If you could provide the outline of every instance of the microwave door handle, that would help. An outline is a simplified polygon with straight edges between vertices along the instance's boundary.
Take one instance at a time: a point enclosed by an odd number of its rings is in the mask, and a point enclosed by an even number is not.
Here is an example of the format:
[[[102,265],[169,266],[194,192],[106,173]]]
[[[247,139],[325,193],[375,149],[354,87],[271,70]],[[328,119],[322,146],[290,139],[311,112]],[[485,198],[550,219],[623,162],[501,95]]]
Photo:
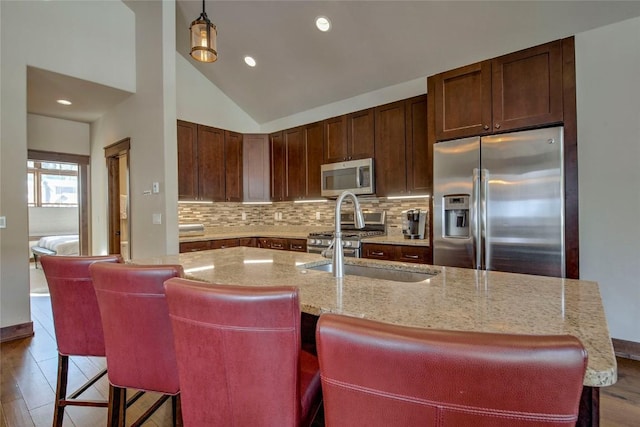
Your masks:
[[[361,179],[362,167],[357,167],[356,172],[356,188],[360,188],[361,186]]]

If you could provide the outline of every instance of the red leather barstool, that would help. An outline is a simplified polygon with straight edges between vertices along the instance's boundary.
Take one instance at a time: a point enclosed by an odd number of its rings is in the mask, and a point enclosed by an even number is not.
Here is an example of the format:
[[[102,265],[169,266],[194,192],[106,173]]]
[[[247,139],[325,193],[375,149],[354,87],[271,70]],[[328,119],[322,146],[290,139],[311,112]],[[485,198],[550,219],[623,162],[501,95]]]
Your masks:
[[[405,327],[338,315],[327,314],[320,317],[315,334],[321,371],[325,422],[328,427],[345,426],[423,426],[427,425],[450,426],[572,426],[576,423],[587,358],[586,352],[577,338],[570,336],[533,336],[435,330]]]
[[[182,416],[185,426],[306,426],[311,424],[321,403],[321,391],[317,358],[301,349],[300,312],[298,290],[294,287],[256,287],[208,284],[184,279],[170,279],[165,284],[167,300],[175,338],[181,389]]]
[[[131,425],[139,426],[170,397],[172,397],[173,417],[173,426],[177,421],[177,408],[180,389],[178,377],[172,330],[167,308],[163,284],[166,279],[183,276],[183,268],[178,265],[95,264],[90,269],[99,306],[104,330],[108,376],[110,384],[109,426],[124,426],[126,421],[126,388],[160,393],[163,395],[137,420]]]
[[[43,255],[40,260],[49,288],[58,353],[58,364],[56,394],[56,401],[52,426],[62,426],[66,406],[83,406],[106,407],[107,401],[82,400],[77,398],[105,374],[106,370],[100,372],[74,392],[67,396],[68,371],[69,356],[88,356],[105,357],[104,335],[99,310],[89,270],[90,265],[97,262],[106,263],[117,263],[123,261],[119,255],[99,256],[57,256]]]

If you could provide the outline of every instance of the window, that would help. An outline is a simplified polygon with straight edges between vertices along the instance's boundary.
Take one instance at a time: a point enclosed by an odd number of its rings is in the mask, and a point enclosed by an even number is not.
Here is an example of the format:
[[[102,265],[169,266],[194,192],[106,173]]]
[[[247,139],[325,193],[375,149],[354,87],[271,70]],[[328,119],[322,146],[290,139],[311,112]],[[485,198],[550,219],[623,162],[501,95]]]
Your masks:
[[[78,165],[70,163],[31,160],[27,160],[28,207],[78,207]]]

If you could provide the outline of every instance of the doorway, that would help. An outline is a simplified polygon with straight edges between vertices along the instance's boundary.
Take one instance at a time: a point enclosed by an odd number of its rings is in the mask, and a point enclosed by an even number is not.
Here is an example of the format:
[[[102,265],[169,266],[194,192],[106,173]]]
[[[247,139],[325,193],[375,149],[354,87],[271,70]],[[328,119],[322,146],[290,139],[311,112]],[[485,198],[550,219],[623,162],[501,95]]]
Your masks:
[[[108,254],[120,254],[124,260],[129,260],[131,253],[131,234],[130,221],[129,160],[130,138],[126,138],[105,148],[105,156],[107,164],[108,176]]]

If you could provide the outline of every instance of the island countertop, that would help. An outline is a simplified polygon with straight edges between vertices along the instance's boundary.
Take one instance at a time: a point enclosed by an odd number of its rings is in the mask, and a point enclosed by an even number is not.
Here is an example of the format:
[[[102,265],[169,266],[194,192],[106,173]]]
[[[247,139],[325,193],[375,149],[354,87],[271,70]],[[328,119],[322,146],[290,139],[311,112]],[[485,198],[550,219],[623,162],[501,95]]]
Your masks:
[[[330,273],[307,269],[313,266],[330,263],[330,260],[314,254],[243,247],[236,247],[133,260],[137,264],[179,264],[184,267],[186,277],[211,283],[259,286],[274,285],[293,285],[300,289],[301,311],[314,315],[330,312],[360,317],[396,324],[425,328],[523,334],[567,334],[576,336],[582,342],[588,353],[588,365],[584,381],[584,386],[599,387],[615,384],[617,378],[617,366],[597,283],[588,281],[466,269],[363,259],[345,258],[345,264],[356,264],[432,273],[432,278],[417,283],[398,282],[347,275],[341,279],[334,278]]]

